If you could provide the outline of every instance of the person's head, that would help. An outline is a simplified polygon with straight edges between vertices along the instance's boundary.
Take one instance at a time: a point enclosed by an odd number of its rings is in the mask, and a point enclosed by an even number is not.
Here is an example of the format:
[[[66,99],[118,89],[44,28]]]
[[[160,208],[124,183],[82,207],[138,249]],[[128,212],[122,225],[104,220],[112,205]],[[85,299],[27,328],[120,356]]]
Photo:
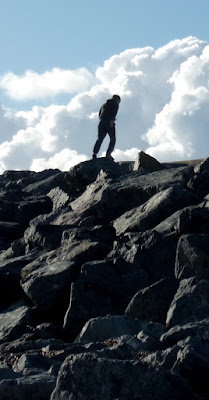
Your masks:
[[[116,103],[117,102],[119,104],[121,100],[120,96],[118,95],[113,95],[112,97]]]

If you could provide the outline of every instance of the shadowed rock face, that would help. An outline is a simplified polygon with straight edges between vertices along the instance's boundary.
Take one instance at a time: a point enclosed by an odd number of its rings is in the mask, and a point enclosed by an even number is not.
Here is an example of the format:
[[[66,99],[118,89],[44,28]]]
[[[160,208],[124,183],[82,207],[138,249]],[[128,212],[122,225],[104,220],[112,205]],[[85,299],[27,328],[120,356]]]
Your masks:
[[[184,399],[205,400],[209,398],[208,378],[209,364],[209,190],[208,182],[209,170],[209,159],[166,164],[162,165],[156,160],[141,151],[135,162],[117,163],[110,159],[103,158],[78,164],[69,171],[47,170],[37,173],[30,171],[6,171],[0,178],[0,385],[0,399],[27,400],[104,400],[179,400]]]

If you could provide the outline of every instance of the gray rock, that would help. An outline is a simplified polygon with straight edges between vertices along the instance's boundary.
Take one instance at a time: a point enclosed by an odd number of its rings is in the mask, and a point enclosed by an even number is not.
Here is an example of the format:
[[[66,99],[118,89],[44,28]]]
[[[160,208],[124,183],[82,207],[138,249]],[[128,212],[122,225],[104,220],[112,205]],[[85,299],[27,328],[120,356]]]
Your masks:
[[[2,226],[0,222],[0,348],[2,368],[0,368],[0,398],[21,399],[63,398],[111,400],[168,399],[204,399],[208,397],[207,389],[203,390],[191,379],[190,360],[194,370],[196,356],[203,375],[208,372],[201,354],[207,353],[209,299],[208,294],[206,237],[208,233],[208,160],[198,166],[198,161],[165,164],[162,169],[152,172],[150,168],[162,168],[156,160],[154,167],[149,156],[145,155],[146,160],[141,157],[139,170],[133,172],[133,163],[119,164],[105,158],[85,162],[77,165],[67,172],[56,170],[47,170],[37,173],[30,171],[8,171],[0,176],[0,210]],[[123,314],[136,293],[139,301],[140,320]],[[176,284],[175,272],[179,280],[192,274],[197,276],[181,282],[176,294],[172,282]],[[187,241],[186,248],[183,235],[199,237]],[[60,367],[63,362],[54,392],[51,396]],[[138,326],[137,330],[129,323],[130,319]],[[164,324],[167,310],[167,331]],[[25,289],[20,286],[20,276]],[[78,336],[76,343],[71,343]],[[117,236],[113,223],[117,228]]]
[[[199,170],[200,172],[196,174],[188,181],[187,186],[189,189],[197,193],[198,192],[201,197],[204,197],[209,191],[209,182],[208,184],[209,176],[209,170],[206,168],[202,167],[201,166]]]
[[[74,263],[67,261],[62,262],[56,263],[44,266],[40,268],[36,271],[32,272],[28,277],[21,280],[21,285],[23,289],[27,295],[38,308],[39,310],[49,314],[53,314],[54,318],[62,317],[68,305],[69,300],[70,288],[72,282],[75,278],[76,271],[76,267]]]
[[[154,158],[147,154],[142,151],[141,150],[138,154],[133,167],[133,170],[136,171],[140,168],[142,168],[146,169],[150,171],[157,171],[165,168],[164,167],[162,164],[161,164]]]
[[[57,248],[60,247],[63,232],[66,228],[54,225],[35,225],[32,223],[30,227],[26,229],[25,233],[24,234],[24,239],[26,246],[26,252],[29,253],[31,249],[37,248],[41,250],[45,249],[45,250],[49,251]]]
[[[195,202],[196,198],[191,194],[184,190],[177,185],[167,189],[156,194],[152,197],[144,204],[136,208],[130,210],[114,221],[114,226],[116,229],[117,235],[123,234],[127,231],[144,231],[153,228],[157,225],[163,220],[180,208],[182,208]]]
[[[21,336],[25,330],[27,330],[26,326],[28,319],[29,321],[32,317],[32,310],[27,307],[28,306],[23,305],[20,303],[15,303],[15,304],[1,312],[0,315],[0,341],[4,340],[12,340],[18,336]]]
[[[209,311],[209,282],[205,280],[199,280],[194,277],[190,277],[192,278],[182,280],[171,304],[167,314],[166,324],[169,328],[176,325],[182,325],[191,322],[200,321],[208,317]]]
[[[189,337],[203,337],[209,339],[209,319],[204,319],[206,320],[192,322],[184,324],[185,325],[176,325],[168,330],[168,331],[161,336],[160,340],[167,346],[173,346],[179,342],[188,338]]]
[[[36,175],[36,176],[32,183],[31,183],[23,188],[23,192],[32,195],[46,195],[52,189],[60,185],[60,181],[64,178],[63,173],[58,170],[46,170],[44,175],[42,172],[42,176],[38,175]]]
[[[65,317],[65,322],[64,326],[72,333],[75,328],[75,335],[78,334],[85,322],[92,318],[109,314],[119,314],[123,313],[134,293],[140,288],[145,286],[147,282],[147,277],[143,270],[138,266],[127,263],[120,259],[107,259],[104,261],[96,261],[87,263],[82,266],[80,277],[73,284],[71,290],[70,304]]]
[[[51,212],[53,207],[53,204],[50,198],[46,196],[36,196],[35,198],[33,197],[21,202],[17,204],[17,208],[16,212],[14,216],[14,221],[16,221],[24,226],[28,226],[29,225],[29,221],[41,214],[47,214]]]
[[[194,170],[195,174],[197,174],[205,171],[209,171],[209,158],[205,158],[207,159],[202,160],[198,163],[195,165]]]
[[[70,399],[83,400],[91,400],[95,399],[106,400],[117,400],[115,399],[126,400],[142,399],[151,400],[182,400],[186,398],[193,400],[198,398],[186,381],[174,374],[149,366],[149,368],[139,360],[114,360],[100,357],[93,353],[89,353],[67,358],[63,364],[59,373],[56,387],[51,396],[51,400],[66,400]]]
[[[69,206],[70,201],[70,197],[68,193],[64,192],[63,190],[58,187],[57,187],[55,188],[54,188],[47,194],[51,199],[53,203],[53,211],[58,209],[62,207]]]
[[[163,367],[168,370],[171,371],[173,368],[176,362],[179,350],[181,349],[180,346],[176,345],[172,347],[169,347],[163,350],[159,350],[152,353],[146,354],[145,352],[145,356],[143,358],[143,362],[147,363],[148,367],[150,365],[158,367]]]
[[[94,318],[89,320],[84,326],[79,335],[75,340],[75,342],[100,342],[108,339],[113,338],[119,337],[125,335],[133,335],[131,336],[137,335],[141,328],[141,322],[129,316],[124,315],[114,316],[109,316]]]
[[[137,292],[125,310],[126,314],[144,321],[152,321],[159,322],[165,325],[167,313],[171,302],[177,290],[178,286],[178,282],[174,280],[170,279],[163,279],[150,286]]]
[[[198,206],[191,206],[183,209],[181,213],[179,214],[177,223],[176,228],[178,234],[193,233],[209,233],[209,209],[208,207],[204,207],[204,203],[202,203]]]
[[[13,365],[13,371],[19,373],[26,376],[33,375],[37,375],[47,371],[50,369],[51,365],[50,360],[45,357],[41,354],[24,354],[22,355],[16,359]]]
[[[209,235],[207,234],[191,234],[189,235],[182,235],[179,240],[177,248],[175,270],[175,275],[178,279],[182,279],[189,278],[192,276],[196,276],[203,279],[209,279],[209,245],[208,247]]]
[[[4,379],[0,381],[0,396],[1,400],[6,400],[10,399],[17,400],[48,400],[55,386],[56,382],[56,376],[53,375],[47,372],[48,373],[44,373],[30,376],[18,377],[15,379]]]
[[[151,173],[143,175],[139,172],[123,175],[113,182],[104,175],[99,175],[96,181],[87,187],[86,191],[77,199],[71,203],[72,211],[67,211],[59,215],[55,215],[53,221],[50,216],[50,223],[52,223],[60,225],[67,224],[71,225],[80,222],[81,219],[88,217],[93,214],[97,216],[98,224],[102,223],[103,224],[114,220],[125,212],[144,203],[155,194],[172,186],[178,184],[183,188],[185,188],[187,182],[193,173],[193,169],[190,167],[180,167]]]
[[[149,285],[163,278],[174,278],[175,259],[177,242],[177,238],[175,234],[163,235],[154,230],[150,230],[142,233],[128,233],[118,239],[115,243],[112,251],[108,256],[115,257],[121,257],[125,259],[125,261],[139,265],[145,272],[149,278]]]
[[[81,186],[85,187],[96,180],[97,177],[100,172],[103,171],[111,178],[115,178],[119,176],[123,173],[123,168],[121,168],[120,164],[114,162],[114,160],[106,158],[107,157],[102,157],[95,160],[91,160],[82,162],[76,165],[70,169],[69,174],[71,177],[77,180],[77,186]]]
[[[209,394],[208,382],[209,366],[209,360],[208,356],[209,348],[209,339],[201,338],[193,338],[193,340],[186,346],[178,352],[176,365],[175,369],[189,382],[195,391],[205,398],[208,398]]]
[[[14,222],[0,221],[0,238],[10,243],[22,237],[24,233],[25,227],[20,224],[16,222]]]
[[[3,261],[0,262],[0,310],[7,308],[13,304],[13,303],[18,301],[23,298],[26,298],[25,294],[22,289],[20,285],[21,273],[22,268],[30,261],[30,257],[25,256],[18,257]]]

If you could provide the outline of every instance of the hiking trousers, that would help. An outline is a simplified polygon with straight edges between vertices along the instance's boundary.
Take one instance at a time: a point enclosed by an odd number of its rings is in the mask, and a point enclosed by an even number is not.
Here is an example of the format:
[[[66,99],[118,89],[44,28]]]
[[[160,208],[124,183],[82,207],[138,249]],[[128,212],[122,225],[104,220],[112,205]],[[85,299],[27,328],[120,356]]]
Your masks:
[[[109,145],[106,154],[107,156],[111,154],[115,146],[116,139],[115,132],[115,124],[113,124],[113,127],[110,127],[108,122],[100,121],[99,125],[98,126],[98,137],[93,150],[93,153],[96,154],[99,152],[101,145],[107,133],[109,135],[110,139]]]

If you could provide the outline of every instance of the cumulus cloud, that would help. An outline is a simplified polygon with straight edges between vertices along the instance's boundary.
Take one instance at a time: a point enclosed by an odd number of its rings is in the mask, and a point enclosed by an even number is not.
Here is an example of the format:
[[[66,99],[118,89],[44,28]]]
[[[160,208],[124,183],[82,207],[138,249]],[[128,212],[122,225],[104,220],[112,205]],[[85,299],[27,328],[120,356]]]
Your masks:
[[[60,170],[66,171],[70,169],[74,165],[87,160],[87,156],[85,155],[79,154],[75,151],[74,150],[70,150],[66,148],[61,151],[48,159],[40,158],[42,159],[34,159],[31,165],[31,169],[38,172],[43,170],[52,168],[53,169],[55,165],[58,165]]]
[[[38,171],[47,168],[58,168],[62,170],[67,170],[72,166],[91,157],[92,149],[97,136],[98,111],[102,103],[113,94],[118,93],[122,99],[116,121],[117,135],[117,142],[113,155],[116,161],[125,160],[134,160],[139,150],[145,151],[162,162],[167,161],[207,157],[209,145],[208,135],[209,117],[209,44],[194,37],[189,37],[181,40],[175,40],[156,50],[151,47],[129,49],[105,61],[103,66],[99,67],[94,75],[87,71],[76,71],[74,82],[61,70],[55,69],[48,73],[40,75],[26,73],[22,78],[12,75],[5,85],[6,80],[1,80],[1,87],[8,91],[8,95],[18,98],[38,98],[39,89],[45,95],[54,95],[65,91],[78,91],[68,104],[59,105],[53,104],[47,107],[41,107],[37,104],[29,111],[24,110],[17,112],[0,107],[0,129],[2,140],[0,146],[0,173],[7,169],[30,169]],[[100,155],[104,154],[108,144],[108,136],[102,146]],[[52,77],[60,77],[54,84]],[[24,94],[18,94],[20,89]]]
[[[50,71],[47,71],[41,74],[39,74],[33,71],[26,71],[26,73],[20,76],[16,75],[11,72],[0,77],[0,88],[4,90],[9,97],[16,100],[30,100],[56,96],[65,93],[77,93],[89,89],[95,81],[93,75],[85,68],[80,68],[76,70],[65,70],[58,68],[54,68]]]

